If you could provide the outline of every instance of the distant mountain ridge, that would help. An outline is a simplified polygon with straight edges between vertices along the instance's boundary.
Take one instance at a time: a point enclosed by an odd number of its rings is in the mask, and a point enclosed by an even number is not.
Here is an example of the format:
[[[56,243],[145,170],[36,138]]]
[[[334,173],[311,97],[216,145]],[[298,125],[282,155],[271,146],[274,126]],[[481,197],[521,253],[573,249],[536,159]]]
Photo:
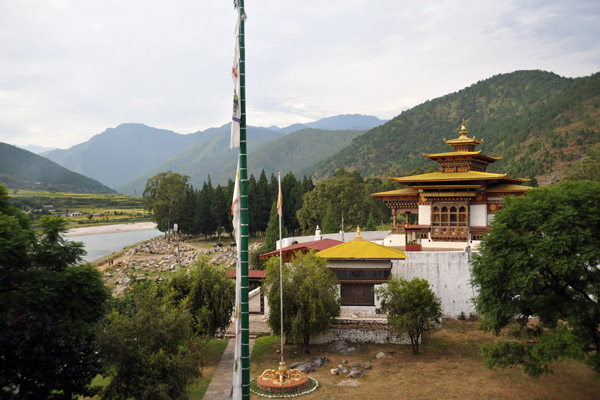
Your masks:
[[[109,186],[127,194],[141,194],[148,178],[160,172],[169,170],[189,175],[191,184],[199,186],[210,176],[216,182],[226,182],[232,175],[232,171],[222,166],[235,164],[237,150],[229,150],[229,139],[230,123],[219,127],[184,135],[171,131],[151,127],[141,124],[127,123],[108,129],[85,142],[64,150],[55,150],[42,155],[72,170],[98,180]],[[307,124],[295,124],[285,128],[271,127],[269,128],[248,126],[248,151],[251,152],[284,135],[305,129],[307,125],[324,126],[328,129],[354,129],[358,126],[373,126],[385,122],[375,117],[355,114],[330,117]],[[252,160],[249,166],[260,164],[261,160]],[[340,149],[336,147],[329,154],[336,153]]]
[[[69,170],[43,157],[17,147],[4,143],[0,143],[0,182],[12,189],[39,190],[56,191],[80,193],[115,193],[112,189],[94,180]]]
[[[55,150],[41,155],[73,171],[83,174],[114,188],[120,186],[136,176],[178,153],[202,138],[198,133],[186,135],[179,134],[172,131],[154,128],[142,124],[126,123],[113,128],[108,128],[103,132],[94,136],[89,140],[65,150]]]

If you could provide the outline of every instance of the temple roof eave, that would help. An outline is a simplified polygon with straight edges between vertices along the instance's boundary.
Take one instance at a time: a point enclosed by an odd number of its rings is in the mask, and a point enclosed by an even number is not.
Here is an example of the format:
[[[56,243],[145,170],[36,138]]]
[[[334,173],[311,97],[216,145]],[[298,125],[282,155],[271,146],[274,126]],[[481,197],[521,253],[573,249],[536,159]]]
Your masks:
[[[529,179],[517,178],[512,178],[505,174],[499,174],[475,171],[470,171],[466,172],[437,172],[404,177],[390,178],[394,182],[406,184],[415,183],[438,182],[467,181],[479,181],[498,180],[506,182],[519,183],[529,182]]]

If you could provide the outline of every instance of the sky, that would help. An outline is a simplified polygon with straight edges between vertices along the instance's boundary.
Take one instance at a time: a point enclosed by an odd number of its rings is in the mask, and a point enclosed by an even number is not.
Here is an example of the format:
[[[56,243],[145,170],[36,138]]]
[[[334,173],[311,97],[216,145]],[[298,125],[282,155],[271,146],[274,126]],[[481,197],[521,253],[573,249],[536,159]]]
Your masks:
[[[401,0],[246,0],[246,72],[248,125],[282,127],[340,114],[364,114],[389,119],[425,101],[451,93],[498,74],[527,69],[548,70],[564,77],[583,77],[600,71],[600,2],[596,0],[508,0],[504,1],[436,0],[407,1]],[[231,77],[236,13],[230,0],[0,0],[0,142],[66,148],[87,141],[94,135],[122,123],[135,122],[184,134],[219,126],[231,121],[233,86]]]

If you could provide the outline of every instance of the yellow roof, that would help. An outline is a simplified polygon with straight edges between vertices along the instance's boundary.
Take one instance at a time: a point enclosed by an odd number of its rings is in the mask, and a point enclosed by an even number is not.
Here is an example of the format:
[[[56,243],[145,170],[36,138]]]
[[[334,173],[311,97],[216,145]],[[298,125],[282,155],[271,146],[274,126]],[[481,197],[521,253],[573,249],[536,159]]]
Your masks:
[[[359,228],[355,239],[321,251],[315,254],[323,258],[332,259],[405,259],[406,255],[404,251],[399,250],[366,241],[361,237]]]
[[[433,159],[436,158],[444,157],[467,156],[478,156],[478,157],[490,160],[497,161],[501,159],[501,157],[494,157],[481,154],[481,151],[457,151],[453,152],[437,153],[427,154],[423,153],[423,156]]]
[[[401,183],[433,182],[454,181],[488,180],[500,179],[520,183],[529,181],[527,179],[513,178],[508,177],[506,174],[500,174],[475,171],[470,171],[466,172],[437,172],[403,177],[389,178],[393,181]]]
[[[418,194],[420,192],[416,189],[412,188],[402,188],[404,189],[392,190],[393,191],[380,192],[371,194],[371,196],[375,197],[396,196],[413,196]]]
[[[485,189],[485,192],[490,193],[516,192],[525,192],[531,189],[531,187],[527,186],[512,184],[499,184],[491,186],[489,188]]]

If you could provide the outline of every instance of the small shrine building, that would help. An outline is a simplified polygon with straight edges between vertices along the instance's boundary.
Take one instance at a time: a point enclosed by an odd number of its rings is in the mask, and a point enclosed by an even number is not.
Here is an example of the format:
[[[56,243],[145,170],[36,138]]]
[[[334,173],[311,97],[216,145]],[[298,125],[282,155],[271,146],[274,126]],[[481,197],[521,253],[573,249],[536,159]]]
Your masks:
[[[521,185],[529,179],[513,178],[503,174],[486,172],[488,165],[501,159],[485,155],[474,149],[484,141],[467,135],[466,123],[463,118],[459,138],[443,141],[454,149],[450,152],[422,155],[437,162],[439,166],[438,172],[389,179],[409,187],[370,195],[381,200],[392,210],[393,221],[391,234],[384,240],[384,245],[403,248],[407,251],[434,250],[463,250],[468,246],[477,247],[481,238],[488,232],[490,223],[501,206],[503,196],[523,194],[531,188]],[[400,225],[397,220],[398,214],[405,214],[404,224]],[[411,214],[416,214],[416,224],[409,224]]]

